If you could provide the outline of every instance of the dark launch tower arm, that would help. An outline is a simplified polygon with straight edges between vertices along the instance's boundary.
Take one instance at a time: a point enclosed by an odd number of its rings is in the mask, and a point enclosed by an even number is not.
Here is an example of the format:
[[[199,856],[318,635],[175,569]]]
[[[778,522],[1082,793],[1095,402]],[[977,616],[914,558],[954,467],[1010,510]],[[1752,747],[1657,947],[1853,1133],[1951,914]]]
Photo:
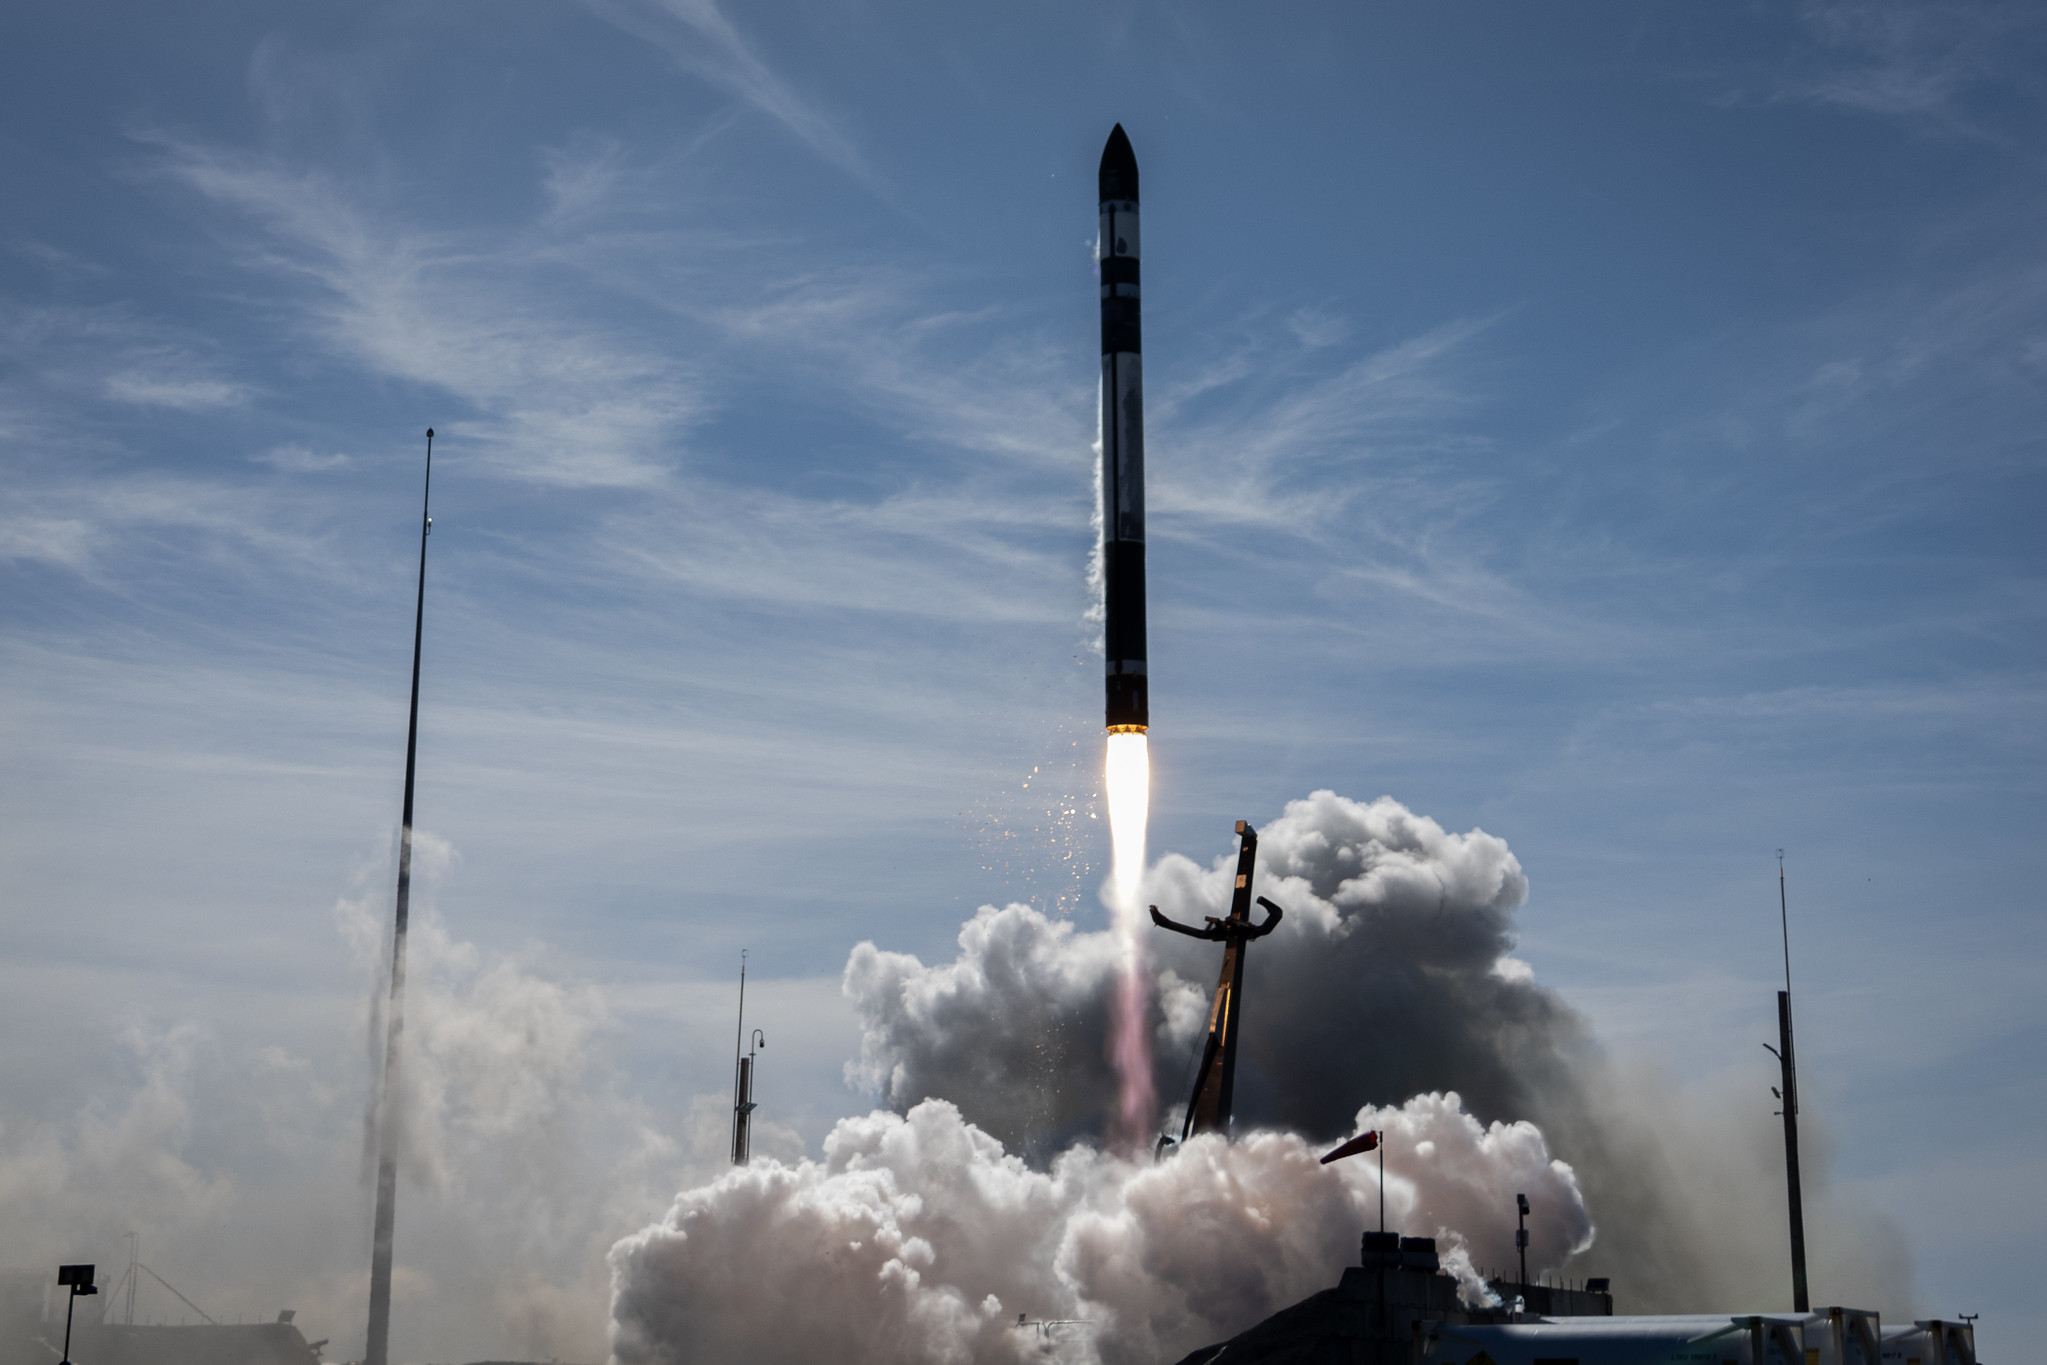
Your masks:
[[[1232,1111],[1237,1042],[1240,1029],[1244,964],[1249,942],[1269,934],[1282,921],[1283,909],[1263,896],[1256,900],[1268,913],[1262,923],[1252,924],[1249,913],[1257,840],[1256,830],[1241,820],[1234,827],[1241,841],[1229,912],[1226,917],[1207,916],[1202,928],[1176,923],[1151,906],[1151,917],[1156,925],[1194,938],[1224,943],[1224,955],[1205,1042],[1181,1134],[1181,1141],[1203,1132],[1218,1131],[1228,1134]]]
[[[1197,928],[1179,923],[1163,915],[1155,904],[1149,907],[1150,918],[1157,926],[1192,937],[1205,940],[1219,940],[1227,937],[1227,931],[1222,927],[1224,922],[1216,917],[1206,917],[1206,928]]]
[[[1210,916],[1205,918],[1205,928],[1197,928],[1179,923],[1163,915],[1157,906],[1149,906],[1151,920],[1159,927],[1207,941],[1224,941],[1234,937],[1248,940],[1262,937],[1272,932],[1283,917],[1283,909],[1263,896],[1257,898],[1257,903],[1269,912],[1263,923],[1255,926],[1249,925],[1247,920],[1236,926],[1231,920]]]
[[[1269,913],[1264,922],[1247,932],[1247,937],[1260,938],[1272,932],[1277,926],[1283,917],[1284,912],[1280,906],[1261,895],[1255,902]]]

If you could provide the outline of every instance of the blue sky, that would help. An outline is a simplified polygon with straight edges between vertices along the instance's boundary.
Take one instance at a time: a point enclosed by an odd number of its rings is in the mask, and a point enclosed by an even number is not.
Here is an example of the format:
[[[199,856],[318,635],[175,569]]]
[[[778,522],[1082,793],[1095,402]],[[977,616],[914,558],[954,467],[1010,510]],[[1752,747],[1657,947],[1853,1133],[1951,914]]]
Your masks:
[[[765,1095],[809,1142],[865,1102],[838,1079],[856,1043],[835,980],[856,941],[942,958],[975,905],[1024,898],[1097,922],[1107,831],[1092,815],[1100,691],[1087,600],[1095,365],[1092,169],[1113,121],[1130,130],[1145,185],[1155,852],[1221,855],[1231,826],[1323,786],[1505,837],[1532,881],[1521,955],[1590,1015],[1610,1048],[1764,1106],[1776,958],[1775,849],[1788,850],[1808,1096],[1840,1182],[1908,1228],[1925,1312],[1984,1311],[1986,1353],[2038,1316],[2018,1256],[2047,1208],[2042,806],[2047,264],[2041,22],[2023,5],[959,6],[620,0],[575,4],[61,6],[32,0],[0,17],[0,685],[5,695],[0,1144],[66,1151],[156,1083],[167,1038],[194,1048],[172,1147],[220,1212],[161,1215],[161,1241],[217,1244],[188,1273],[224,1302],[258,1272],[234,1250],[269,1177],[207,1121],[263,1048],[317,1080],[334,1127],[360,1099],[366,974],[336,903],[385,916],[400,774],[422,430],[437,440],[418,818],[445,845],[425,900],[467,951],[600,998],[607,1095],[667,1131],[722,1081],[731,974],[750,947],[781,1078]],[[339,1243],[366,1212],[345,1168],[321,1186]]]

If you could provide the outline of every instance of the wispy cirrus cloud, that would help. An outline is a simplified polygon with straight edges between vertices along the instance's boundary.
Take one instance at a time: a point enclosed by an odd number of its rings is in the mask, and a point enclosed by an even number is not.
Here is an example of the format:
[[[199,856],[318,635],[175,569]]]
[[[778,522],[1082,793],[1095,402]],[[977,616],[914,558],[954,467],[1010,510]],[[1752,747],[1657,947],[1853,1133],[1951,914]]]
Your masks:
[[[2047,25],[2036,6],[2001,3],[1969,3],[1929,6],[1890,0],[1832,0],[1804,5],[1799,13],[1803,24],[1828,53],[1815,70],[1786,82],[1785,95],[1875,114],[1910,116],[1948,113],[1959,95],[1981,83],[2006,80],[2037,81],[2037,70],[2028,70],[2027,50],[2038,56]]]
[[[1654,705],[1657,713],[1743,723],[1836,721],[1848,726],[1880,722],[1933,726],[1949,722],[1996,730],[2014,742],[2035,742],[2047,734],[2047,690],[2037,675],[1971,679],[1965,683],[1908,683],[1847,686],[1804,686],[1767,692],[1670,698]]]
[[[1991,85],[2038,94],[2040,61],[2047,52],[2047,23],[2037,6],[1994,0],[1969,0],[1947,5],[1917,5],[1905,0],[1811,0],[1794,11],[1806,41],[1787,44],[1764,63],[1744,70],[1718,72],[1713,79],[1726,103],[1748,106],[1810,104],[1911,122],[1927,131],[2003,142],[1996,120],[1971,107],[1971,97]]]
[[[429,233],[385,220],[328,176],[292,170],[261,158],[156,136],[165,172],[211,201],[258,223],[264,232],[247,250],[250,265],[312,281],[320,292],[305,308],[306,324],[334,348],[376,373],[441,388],[472,411],[444,424],[501,473],[533,482],[573,487],[646,487],[666,476],[681,434],[705,411],[701,391],[676,357],[636,344],[620,330],[580,315],[575,307],[535,296],[531,276],[545,252],[514,239]]]
[[[47,305],[15,308],[0,326],[0,353],[12,361],[15,372],[7,386],[19,394],[26,383],[45,391],[110,400],[122,404],[198,413],[245,405],[252,396],[251,386],[231,373],[232,365],[216,345],[198,331],[151,321],[127,305]]]
[[[198,412],[241,405],[246,400],[247,392],[243,387],[217,379],[200,377],[174,370],[140,368],[121,371],[108,377],[105,384],[106,395],[116,401],[144,406],[165,407],[188,412]]]
[[[120,473],[97,469],[84,477],[56,477],[46,472],[20,487],[0,520],[0,558],[39,561],[70,569],[109,587],[157,572],[164,557],[187,561],[231,559],[241,571],[263,575],[315,572],[331,580],[353,575],[360,568],[329,542],[326,523],[334,511],[323,499],[251,487],[235,481],[157,469]]]
[[[73,570],[83,569],[89,558],[93,528],[91,523],[81,518],[29,514],[11,515],[0,516],[0,559],[19,561],[38,561]]]
[[[8,249],[17,256],[36,265],[60,278],[72,279],[104,277],[108,272],[104,265],[41,240],[23,237],[14,239],[6,244]]]
[[[880,181],[864,155],[842,130],[839,118],[823,111],[766,63],[714,0],[585,0],[592,11],[607,22],[661,49],[682,69],[735,96],[775,120],[823,159],[872,190],[881,190]]]
[[[862,408],[935,449],[1000,457],[1020,465],[1079,472],[1091,460],[1093,367],[1084,359],[1060,351],[1022,321],[993,307],[976,311],[949,307],[905,272],[879,267],[803,274],[773,285],[758,297],[713,308],[706,317],[728,337],[794,361]]]
[[[1471,346],[1492,324],[1490,320],[1456,320],[1352,359],[1334,371],[1315,374],[1263,341],[1217,358],[1181,386],[1165,386],[1155,407],[1158,430],[1184,457],[1162,468],[1151,486],[1155,506],[1163,513],[1207,524],[1241,526],[1309,535],[1347,518],[1347,510],[1370,486],[1400,478],[1415,455],[1477,437],[1457,434],[1462,419],[1479,400],[1466,378]],[[1321,351],[1334,320],[1324,318],[1314,338],[1300,338],[1304,350]]]
[[[961,621],[1081,615],[1094,373],[1026,318],[958,303],[966,280],[871,260],[793,270],[781,244],[616,230],[652,189],[618,144],[587,138],[542,159],[547,205],[532,221],[486,232],[424,231],[371,190],[257,155],[154,136],[165,173],[223,212],[247,269],[310,282],[292,326],[369,372],[439,387],[467,409],[438,428],[462,441],[470,469],[567,489],[633,489],[653,500],[610,516],[596,552],[535,544],[528,552],[583,577],[592,565],[728,600]],[[1342,345],[1348,320],[1324,308],[1252,320],[1156,395],[1152,420],[1163,458],[1153,471],[1153,534],[1272,564],[1295,557],[1333,595],[1386,594],[1525,631],[1543,617],[1456,528],[1491,496],[1456,464],[1485,443],[1471,417],[1483,401],[1481,341],[1498,319],[1457,319],[1361,354]],[[763,374],[864,425],[858,443],[916,447],[916,461],[846,466],[775,445],[795,477],[739,480],[699,465],[683,448],[710,417],[758,399]],[[339,465],[290,442],[254,458],[293,473]],[[594,306],[628,296],[641,315]]]
[[[353,456],[339,452],[319,453],[301,445],[282,445],[250,457],[253,462],[264,464],[287,473],[313,473],[337,470],[353,464]]]

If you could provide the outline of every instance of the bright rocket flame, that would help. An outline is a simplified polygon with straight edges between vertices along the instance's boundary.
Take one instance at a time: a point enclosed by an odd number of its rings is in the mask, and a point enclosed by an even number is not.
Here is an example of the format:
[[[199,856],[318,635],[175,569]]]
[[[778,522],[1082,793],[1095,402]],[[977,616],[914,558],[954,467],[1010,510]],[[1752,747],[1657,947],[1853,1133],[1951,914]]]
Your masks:
[[[1141,732],[1121,732],[1108,735],[1106,761],[1106,789],[1113,853],[1112,887],[1117,912],[1136,906],[1145,859],[1149,798],[1148,736]]]
[[[1148,736],[1142,732],[1116,732],[1107,737],[1105,781],[1113,855],[1111,883],[1112,920],[1122,960],[1113,1018],[1111,1054],[1120,1081],[1116,1136],[1122,1146],[1139,1148],[1148,1141],[1156,1104],[1146,1020],[1147,1005],[1141,930],[1145,919],[1139,897],[1145,862],[1149,799]]]

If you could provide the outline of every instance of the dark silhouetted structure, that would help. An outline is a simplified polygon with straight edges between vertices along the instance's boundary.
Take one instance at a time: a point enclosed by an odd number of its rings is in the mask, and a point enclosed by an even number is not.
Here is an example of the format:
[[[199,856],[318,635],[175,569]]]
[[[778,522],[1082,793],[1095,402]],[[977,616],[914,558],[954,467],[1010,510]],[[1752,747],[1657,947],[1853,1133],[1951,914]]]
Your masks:
[[[1245,821],[1237,821],[1235,829],[1241,840],[1230,911],[1226,918],[1206,917],[1203,929],[1177,923],[1150,906],[1151,917],[1158,926],[1196,938],[1224,942],[1225,950],[1218,987],[1212,1006],[1206,1040],[1182,1128],[1181,1141],[1203,1132],[1229,1132],[1241,1011],[1245,953],[1248,943],[1271,932],[1282,919],[1282,908],[1261,896],[1257,901],[1268,913],[1262,924],[1252,925],[1248,915],[1257,842],[1256,830]]]
[[[172,1326],[108,1325],[94,1333],[95,1355],[81,1365],[321,1365],[320,1349],[326,1342],[308,1343],[298,1327],[281,1315],[279,1321],[267,1323]]]
[[[78,1297],[96,1295],[98,1290],[95,1280],[95,1266],[90,1263],[59,1266],[57,1284],[69,1289],[66,1306],[66,1317],[62,1365],[71,1365],[70,1352],[75,1302]]]
[[[1783,937],[1786,988],[1778,993],[1779,1047],[1769,1049],[1778,1057],[1782,1074],[1781,1089],[1775,1092],[1781,1100],[1787,1172],[1787,1196],[1794,1311],[1801,1313],[1810,1311],[1802,1201],[1802,1184],[1797,1120],[1799,1108],[1790,993],[1791,980],[1788,941],[1788,915],[1782,853],[1779,849],[1780,877],[1780,921]]]
[[[396,1161],[399,1128],[401,1046],[411,858],[413,841],[415,776],[423,631],[424,586],[427,540],[431,530],[430,491],[433,429],[426,431],[426,456],[411,684],[387,1029],[387,1045],[378,1106],[378,1162],[367,1338],[363,1365],[388,1365],[391,1282],[395,1218]]]

